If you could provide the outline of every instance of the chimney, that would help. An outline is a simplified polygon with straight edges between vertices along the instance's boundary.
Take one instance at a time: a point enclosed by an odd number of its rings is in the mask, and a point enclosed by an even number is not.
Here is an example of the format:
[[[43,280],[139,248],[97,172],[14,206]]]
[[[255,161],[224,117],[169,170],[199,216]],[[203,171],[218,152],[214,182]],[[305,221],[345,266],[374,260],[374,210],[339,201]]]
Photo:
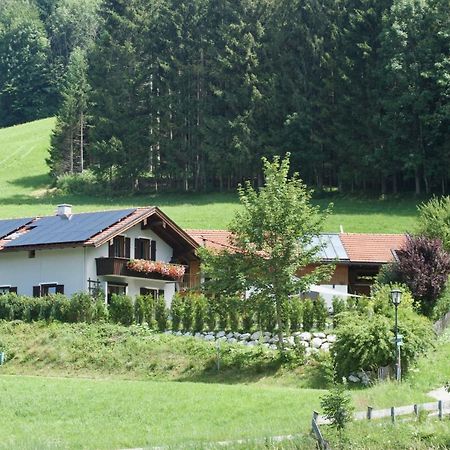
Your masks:
[[[57,216],[61,217],[63,219],[69,219],[72,215],[72,205],[66,204],[61,204],[57,206]]]

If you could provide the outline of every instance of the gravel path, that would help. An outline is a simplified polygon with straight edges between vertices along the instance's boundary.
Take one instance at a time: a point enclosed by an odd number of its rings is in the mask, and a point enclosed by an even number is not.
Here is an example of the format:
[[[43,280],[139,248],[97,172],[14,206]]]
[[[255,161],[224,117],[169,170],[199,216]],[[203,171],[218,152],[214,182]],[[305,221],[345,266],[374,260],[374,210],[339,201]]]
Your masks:
[[[440,388],[429,392],[428,395],[438,400],[439,400],[446,401],[444,402],[450,401],[450,392],[447,392],[444,386]]]

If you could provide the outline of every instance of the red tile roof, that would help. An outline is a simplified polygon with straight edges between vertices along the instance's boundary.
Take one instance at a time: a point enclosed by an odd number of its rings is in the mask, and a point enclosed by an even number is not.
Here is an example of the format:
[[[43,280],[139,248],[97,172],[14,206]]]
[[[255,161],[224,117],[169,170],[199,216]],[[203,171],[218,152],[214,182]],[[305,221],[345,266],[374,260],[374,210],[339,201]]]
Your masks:
[[[234,248],[230,241],[231,235],[230,231],[222,230],[213,230],[190,229],[185,230],[187,234],[191,236],[199,245],[207,248],[213,250],[234,249]]]
[[[377,263],[386,263],[394,259],[393,251],[400,249],[406,242],[406,235],[400,234],[374,234],[352,233],[340,233],[340,238],[348,255],[350,262]]]

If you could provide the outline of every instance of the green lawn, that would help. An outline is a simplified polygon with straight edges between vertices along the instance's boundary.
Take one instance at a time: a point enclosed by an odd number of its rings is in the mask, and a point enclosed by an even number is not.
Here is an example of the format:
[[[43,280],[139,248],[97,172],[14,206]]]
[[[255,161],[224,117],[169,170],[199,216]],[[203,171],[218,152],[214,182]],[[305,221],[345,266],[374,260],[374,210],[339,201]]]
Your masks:
[[[74,204],[74,210],[79,212],[132,206],[155,205],[160,207],[181,226],[187,228],[225,229],[238,206],[237,197],[233,194],[172,194],[131,196],[115,198],[59,195],[47,190],[50,180],[45,160],[54,119],[51,118],[0,130],[0,218],[52,214],[57,204],[64,202]],[[326,231],[337,232],[341,224],[346,232],[372,232],[395,233],[410,230],[414,227],[417,200],[413,199],[373,199],[341,196],[325,200],[320,199],[315,202],[325,207],[331,200],[334,204],[334,212],[325,225]]]
[[[64,379],[10,376],[0,376],[1,433],[0,448],[94,448],[99,449],[130,448],[159,445],[175,445],[184,447],[201,448],[201,443],[290,434],[307,430],[312,408],[318,406],[318,391],[256,386],[236,386],[195,383],[184,383],[102,380]]]

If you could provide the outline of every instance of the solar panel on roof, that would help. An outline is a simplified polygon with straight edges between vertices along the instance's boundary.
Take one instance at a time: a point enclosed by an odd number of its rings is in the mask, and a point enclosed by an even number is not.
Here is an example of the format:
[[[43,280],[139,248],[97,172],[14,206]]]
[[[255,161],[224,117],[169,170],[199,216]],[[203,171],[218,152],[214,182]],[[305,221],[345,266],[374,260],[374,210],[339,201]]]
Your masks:
[[[90,213],[74,214],[69,219],[58,216],[46,217],[37,220],[31,224],[29,231],[18,237],[5,245],[5,247],[10,247],[36,245],[76,242],[82,242],[99,233],[134,212],[136,209],[128,209],[124,210],[120,210]]]
[[[2,238],[10,234],[32,221],[32,218],[22,218],[18,219],[14,219],[0,220],[0,238]]]
[[[311,247],[320,246],[316,256],[322,259],[335,260],[348,260],[348,256],[338,234],[322,234],[317,237],[313,237],[311,244]]]

